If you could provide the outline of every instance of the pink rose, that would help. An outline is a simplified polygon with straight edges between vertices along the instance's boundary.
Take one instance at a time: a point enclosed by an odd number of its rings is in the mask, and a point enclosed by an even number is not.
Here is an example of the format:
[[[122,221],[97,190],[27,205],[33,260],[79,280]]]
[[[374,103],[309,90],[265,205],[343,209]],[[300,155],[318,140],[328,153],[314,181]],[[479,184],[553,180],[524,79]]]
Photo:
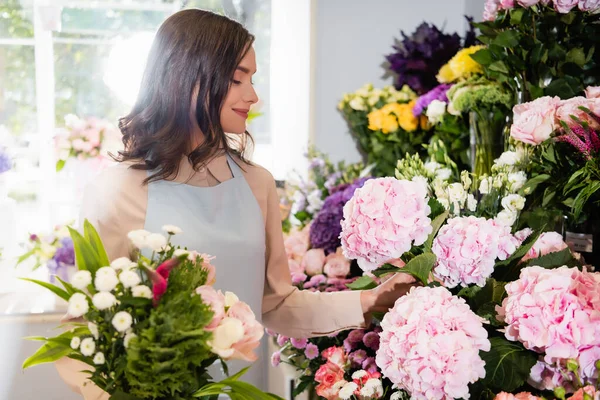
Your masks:
[[[343,347],[330,347],[321,353],[322,357],[326,359],[329,362],[337,365],[343,369],[347,361],[347,357],[345,351]]]
[[[288,258],[292,258],[300,261],[307,251],[309,246],[309,235],[304,231],[296,231],[290,234],[284,241],[284,245]]]
[[[600,129],[600,124],[595,120],[586,112],[580,109],[581,106],[589,109],[593,112],[600,111],[600,99],[589,99],[582,97],[575,97],[573,98],[562,101],[556,112],[556,119],[564,121],[570,126],[577,125],[580,124],[571,118],[572,115],[589,124],[592,129]]]
[[[555,116],[556,110],[560,103],[560,98],[546,96],[537,99],[531,102],[518,105],[513,108],[514,120],[510,133],[513,138],[522,142],[533,145],[538,145],[548,139],[556,127]]]
[[[302,260],[302,266],[306,273],[311,276],[321,274],[324,266],[326,257],[323,249],[311,249],[305,254]]]
[[[256,319],[255,315],[249,306],[240,300],[230,307],[227,313],[227,317],[234,318],[242,322],[244,329],[244,337],[240,340],[232,345],[234,352],[230,358],[252,362],[257,360],[257,356],[253,351],[260,345],[260,341],[264,333],[264,328]]]
[[[579,4],[578,5],[580,10],[586,12],[597,12],[600,8],[600,0],[579,0]]]
[[[350,270],[350,261],[344,258],[341,247],[337,249],[336,253],[329,254],[325,260],[325,264],[324,271],[327,276],[331,277],[344,278],[349,274]]]
[[[576,7],[579,1],[580,0],[554,0],[554,6],[557,12],[565,14],[569,12],[575,7]]]
[[[483,17],[485,21],[491,21],[495,20],[496,17],[500,6],[500,4],[499,0],[487,0],[485,4],[484,10]]]
[[[344,380],[344,370],[335,364],[328,362],[319,368],[315,375],[315,379],[319,384],[316,388],[316,394],[329,400],[338,399],[339,388],[335,388],[337,383]]]
[[[515,4],[515,0],[500,0],[500,7],[503,9],[510,9],[514,8]]]
[[[224,296],[221,291],[216,291],[212,286],[208,285],[204,285],[196,288],[196,293],[202,297],[203,302],[207,304],[212,310],[214,314],[212,320],[206,329],[210,331],[214,330],[219,324],[225,315],[225,300]]]
[[[591,99],[596,98],[600,98],[600,86],[588,86],[585,90],[585,92],[586,98]],[[594,0],[599,4],[600,4],[600,0]]]
[[[517,0],[518,3],[523,7],[530,7],[539,3],[541,1],[539,0]]]

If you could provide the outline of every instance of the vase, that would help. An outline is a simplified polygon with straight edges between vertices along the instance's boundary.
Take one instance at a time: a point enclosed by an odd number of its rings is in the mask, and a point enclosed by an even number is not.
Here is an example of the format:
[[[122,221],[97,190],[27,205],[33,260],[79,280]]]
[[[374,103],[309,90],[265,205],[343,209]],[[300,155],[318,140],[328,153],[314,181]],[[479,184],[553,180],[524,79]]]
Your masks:
[[[470,152],[471,170],[476,176],[489,175],[495,159],[501,155],[505,148],[504,130],[507,123],[506,116],[499,111],[481,110],[474,110],[469,113],[470,135]]]

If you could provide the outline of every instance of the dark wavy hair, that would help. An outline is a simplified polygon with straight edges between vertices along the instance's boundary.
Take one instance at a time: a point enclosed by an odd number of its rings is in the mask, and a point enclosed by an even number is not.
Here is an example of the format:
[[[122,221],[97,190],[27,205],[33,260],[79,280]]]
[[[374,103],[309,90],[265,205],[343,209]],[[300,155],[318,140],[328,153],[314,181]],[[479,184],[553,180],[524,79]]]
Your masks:
[[[181,158],[187,156],[195,168],[224,153],[235,154],[248,164],[243,154],[248,140],[253,140],[247,131],[236,140],[227,137],[221,125],[220,116],[222,105],[230,87],[236,68],[254,42],[254,37],[241,24],[226,17],[198,9],[189,9],[172,14],[160,27],[151,47],[137,100],[131,112],[119,120],[119,127],[123,135],[124,150],[114,159],[119,162],[135,161],[130,168],[153,171],[144,183],[172,178],[177,175]],[[196,118],[205,140],[190,152],[192,140],[192,125],[190,119],[190,106],[196,89],[198,94],[195,110]]]

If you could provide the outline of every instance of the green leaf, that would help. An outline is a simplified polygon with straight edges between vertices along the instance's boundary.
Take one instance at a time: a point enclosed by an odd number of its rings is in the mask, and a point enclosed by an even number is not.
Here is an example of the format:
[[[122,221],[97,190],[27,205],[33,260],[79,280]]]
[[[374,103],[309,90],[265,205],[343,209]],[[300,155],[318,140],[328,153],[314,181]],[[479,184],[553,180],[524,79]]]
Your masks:
[[[385,264],[380,267],[372,272],[376,277],[380,277],[387,274],[400,272],[401,268],[395,266],[390,264]]]
[[[70,296],[68,292],[50,283],[33,279],[27,278],[19,278],[22,280],[32,282],[48,289],[54,293],[61,298],[67,301],[69,300]]]
[[[23,262],[35,254],[35,250],[32,249],[26,253],[20,256],[17,261],[16,266],[20,265]]]
[[[434,266],[436,261],[436,256],[432,253],[423,253],[410,260],[404,267],[400,268],[398,272],[408,273],[426,285],[429,278],[430,273]]]
[[[518,25],[521,23],[525,10],[526,9],[520,8],[515,8],[510,10],[510,24],[513,25]]]
[[[497,262],[494,268],[493,277],[499,281],[511,281],[517,279],[520,273],[521,268],[520,261],[529,251],[544,230],[545,226],[538,231],[534,231],[515,251],[512,255],[505,260]]]
[[[520,38],[520,34],[515,30],[507,30],[502,32],[494,39],[493,43],[499,46],[507,48],[512,48],[516,47],[519,43]]]
[[[568,25],[571,25],[574,21],[576,17],[576,13],[572,12],[567,12],[569,13],[562,14],[560,19],[561,21],[562,22]]]
[[[491,326],[498,327],[502,327],[504,324],[497,320],[496,315],[497,317],[496,306],[498,305],[492,302],[483,304],[477,311],[476,314],[481,317],[488,321]]]
[[[100,264],[103,266],[109,266],[110,262],[100,237],[97,231],[91,223],[86,219],[84,223],[84,232],[85,238],[90,244],[95,251],[98,256]]]
[[[55,277],[63,286],[69,295],[70,296],[75,293],[79,291],[76,289],[70,284],[62,280],[59,276],[55,276]]]
[[[543,268],[550,269],[558,268],[564,265],[571,267],[580,265],[579,264],[568,247],[560,251],[550,253],[537,258],[528,260],[526,266],[539,266]]]
[[[126,393],[119,390],[113,394],[111,395],[110,400],[145,400]]]
[[[42,346],[30,357],[25,360],[22,366],[23,370],[33,366],[45,363],[55,362],[61,358],[69,355],[73,351],[69,345],[65,346],[61,344],[54,342],[48,342]]]
[[[66,163],[66,160],[58,160],[56,164],[56,172],[60,172],[64,167]]]
[[[573,48],[567,53],[566,57],[566,61],[574,63],[581,67],[583,67],[586,63],[586,57],[583,48]]]
[[[471,285],[473,286],[464,287],[458,292],[457,296],[462,297],[469,299],[473,297],[479,292],[484,288],[482,288],[476,285]]]
[[[77,266],[79,270],[87,270],[91,272],[94,277],[96,272],[96,271],[103,266],[100,262],[99,256],[93,248],[81,234],[72,228],[68,227],[73,242]]]
[[[509,74],[509,72],[508,68],[504,62],[502,61],[496,61],[489,65],[489,70],[505,74]]]
[[[539,185],[545,182],[551,178],[550,175],[546,174],[540,174],[528,180],[520,191],[520,194],[523,195],[529,194],[535,191],[538,185]]]
[[[311,385],[315,382],[314,381],[309,379],[305,379],[307,380],[301,380],[299,384],[294,388],[293,392],[293,396],[298,396],[306,390]]]
[[[428,237],[424,244],[425,251],[431,251],[433,241],[439,230],[446,220],[449,214],[449,211],[445,211],[434,219],[431,224],[433,229],[431,233]]]
[[[507,283],[502,281],[498,281],[492,278],[489,278],[482,290],[477,292],[472,298],[472,302],[475,308],[479,308],[488,303],[493,303],[500,306],[506,294],[506,290],[505,287]]]
[[[377,284],[371,277],[367,276],[361,276],[353,282],[345,285],[352,290],[366,290],[374,288],[378,285]]]
[[[471,55],[470,56],[471,58],[480,64],[485,66],[489,65],[493,62],[493,58],[491,52],[487,49],[482,49]]]
[[[545,94],[549,96],[558,96],[562,99],[572,98],[576,96],[584,90],[579,80],[576,78],[567,75],[562,78],[556,79],[551,82],[545,89]]]
[[[531,58],[531,62],[534,64],[541,62],[544,54],[544,44],[541,42],[536,44],[531,52],[530,56]]]
[[[525,383],[529,375],[531,369],[537,360],[536,354],[527,350],[518,342],[510,342],[501,337],[494,337],[490,339],[492,349],[488,352],[480,352],[480,355],[485,364],[486,375],[482,382],[494,390],[499,391],[513,392]]]

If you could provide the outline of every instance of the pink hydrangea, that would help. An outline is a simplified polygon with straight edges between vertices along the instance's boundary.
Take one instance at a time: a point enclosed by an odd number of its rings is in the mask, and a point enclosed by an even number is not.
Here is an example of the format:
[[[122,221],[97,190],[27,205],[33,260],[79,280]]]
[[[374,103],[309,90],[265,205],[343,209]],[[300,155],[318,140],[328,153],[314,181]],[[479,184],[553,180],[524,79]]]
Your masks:
[[[481,287],[485,286],[486,281],[493,271],[496,259],[504,260],[517,249],[519,242],[510,232],[510,227],[503,226],[490,219],[468,216],[449,219],[447,224],[442,227],[434,240],[432,250],[437,257],[437,263],[434,269],[434,276],[447,287],[452,288],[458,285],[466,286],[470,284],[476,284]]]
[[[413,287],[408,294],[398,299],[393,307],[385,316],[381,324],[383,331],[380,336],[381,343],[376,358],[377,365],[385,376],[400,388],[408,391],[413,399],[434,399],[469,398],[469,384],[477,381],[485,376],[485,363],[479,356],[479,351],[490,351],[490,345],[487,332],[483,326],[484,320],[473,312],[463,299],[453,296],[447,288]]]
[[[392,258],[398,258],[404,253],[410,250],[413,244],[422,245],[432,231],[431,222],[429,215],[431,211],[428,202],[427,188],[420,183],[388,177],[382,178],[368,180],[363,187],[356,190],[352,198],[344,207],[344,218],[341,222],[342,228],[341,238],[344,255],[349,259],[357,259],[360,267],[365,271],[372,271]]]
[[[577,360],[580,366],[579,375],[585,383],[598,372],[590,360],[600,354],[600,275],[564,266],[557,269],[548,270],[537,266],[522,268],[519,279],[506,285],[507,296],[501,306],[497,308],[498,319],[506,322],[505,336],[510,340],[521,342],[526,348],[544,355],[543,360],[550,365],[559,365],[568,359]],[[549,368],[539,365],[532,369],[531,376],[532,380],[545,387],[559,378],[556,373],[548,374]]]
[[[535,259],[548,254],[566,249],[568,246],[564,241],[562,235],[556,232],[544,232],[539,237],[529,251],[522,259],[523,262],[531,259]],[[529,227],[515,233],[515,236],[521,243],[530,236],[533,231]]]

